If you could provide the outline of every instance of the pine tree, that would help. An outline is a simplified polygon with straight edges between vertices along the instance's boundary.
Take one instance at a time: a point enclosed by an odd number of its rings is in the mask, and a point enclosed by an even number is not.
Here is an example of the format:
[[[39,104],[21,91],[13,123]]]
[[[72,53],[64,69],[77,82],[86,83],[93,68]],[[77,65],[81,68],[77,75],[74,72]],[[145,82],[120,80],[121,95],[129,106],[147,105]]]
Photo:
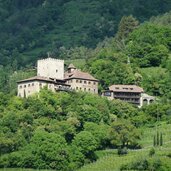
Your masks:
[[[139,23],[139,21],[131,15],[130,16],[126,16],[122,17],[121,21],[120,21],[118,30],[116,38],[119,40],[125,40],[128,36],[134,29],[138,27]]]

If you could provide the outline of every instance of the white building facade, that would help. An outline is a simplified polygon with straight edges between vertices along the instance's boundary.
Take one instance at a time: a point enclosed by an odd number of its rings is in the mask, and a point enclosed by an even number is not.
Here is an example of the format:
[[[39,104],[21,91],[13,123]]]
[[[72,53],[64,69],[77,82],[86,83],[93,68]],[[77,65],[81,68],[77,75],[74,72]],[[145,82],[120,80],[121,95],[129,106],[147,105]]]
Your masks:
[[[18,96],[21,97],[27,97],[39,92],[42,88],[47,87],[48,89],[54,91],[52,92],[59,91],[69,91],[70,89],[70,85],[66,84],[65,85],[65,81],[48,79],[48,78],[37,76],[33,77],[28,79],[22,80],[18,82]]]
[[[37,76],[39,76],[49,78],[59,79],[63,80],[64,78],[64,60],[55,59],[51,58],[47,58],[47,59],[38,60],[37,63]]]

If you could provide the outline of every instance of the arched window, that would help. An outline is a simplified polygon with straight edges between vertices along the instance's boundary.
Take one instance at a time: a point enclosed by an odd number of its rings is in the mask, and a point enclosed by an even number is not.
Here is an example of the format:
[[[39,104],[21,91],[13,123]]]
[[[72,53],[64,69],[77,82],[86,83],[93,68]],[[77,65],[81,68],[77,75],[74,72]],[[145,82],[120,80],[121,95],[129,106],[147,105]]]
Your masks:
[[[148,104],[148,100],[146,99],[143,100],[143,105],[147,105]]]
[[[153,103],[154,101],[152,98],[149,102],[149,103]]]

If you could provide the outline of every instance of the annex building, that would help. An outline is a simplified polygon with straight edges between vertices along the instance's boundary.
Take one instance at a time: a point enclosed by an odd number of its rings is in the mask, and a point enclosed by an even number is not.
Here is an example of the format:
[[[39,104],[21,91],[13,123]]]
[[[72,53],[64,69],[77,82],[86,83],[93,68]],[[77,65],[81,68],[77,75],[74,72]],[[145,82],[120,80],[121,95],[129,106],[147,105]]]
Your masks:
[[[142,107],[142,106],[147,104],[148,105],[156,100],[155,99],[153,96],[149,96],[148,94],[145,94],[143,88],[140,87],[135,85],[111,85],[108,90],[103,91],[102,96],[106,96],[109,100],[117,99],[131,103],[138,106],[138,107]]]
[[[50,58],[39,60],[37,62],[37,76],[33,77],[23,80],[17,82],[18,86],[18,96],[21,97],[27,97],[34,94],[39,92],[43,87],[47,86],[47,88],[55,92],[56,91],[69,91],[73,90],[78,91],[84,91],[89,92],[94,94],[98,94],[98,80],[96,79],[91,75],[89,73],[83,72],[75,67],[73,64],[70,64],[66,72],[64,70],[64,60],[55,59],[48,57]]]

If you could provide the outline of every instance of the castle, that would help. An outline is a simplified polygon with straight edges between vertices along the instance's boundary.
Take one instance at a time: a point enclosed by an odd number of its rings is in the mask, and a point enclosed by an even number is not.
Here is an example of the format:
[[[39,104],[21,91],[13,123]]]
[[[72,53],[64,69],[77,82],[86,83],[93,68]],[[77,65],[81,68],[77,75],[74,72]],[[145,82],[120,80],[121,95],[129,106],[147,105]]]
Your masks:
[[[17,82],[18,84],[18,96],[21,97],[27,97],[34,94],[39,92],[43,87],[48,86],[46,87],[54,92],[57,91],[82,91],[91,93],[96,94],[98,94],[98,80],[88,73],[82,71],[78,69],[72,64],[69,65],[66,72],[64,72],[64,60],[54,59],[49,57],[46,59],[38,60],[37,63],[37,76],[29,78],[29,79],[22,80]],[[102,96],[106,96],[109,100],[116,99],[122,100],[136,105],[140,107],[144,106],[143,105],[152,103],[155,99],[155,98],[144,93],[144,91],[142,88],[135,85],[111,85],[108,90],[103,91]]]
[[[98,94],[98,80],[96,79],[91,75],[89,73],[83,72],[78,69],[72,64],[70,64],[66,72],[64,72],[64,60],[54,59],[49,57],[46,59],[38,60],[37,63],[37,76],[29,78],[29,79],[22,80],[17,82],[18,84],[18,96],[21,97],[27,97],[34,94],[39,92],[43,87],[47,86],[47,88],[55,92],[56,91],[69,91],[73,90],[78,91],[82,91],[89,92],[94,94]]]

